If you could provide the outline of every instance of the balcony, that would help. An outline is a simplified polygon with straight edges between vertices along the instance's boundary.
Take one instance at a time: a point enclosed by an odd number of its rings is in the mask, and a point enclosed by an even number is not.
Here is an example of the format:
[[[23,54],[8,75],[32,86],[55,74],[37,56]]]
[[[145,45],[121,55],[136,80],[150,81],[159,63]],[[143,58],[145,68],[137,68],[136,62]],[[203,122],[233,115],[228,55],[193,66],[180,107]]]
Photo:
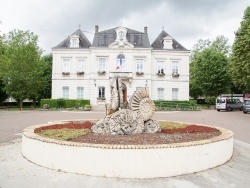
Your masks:
[[[158,72],[157,75],[160,76],[165,76],[165,73],[163,72]]]
[[[157,75],[160,76],[165,76],[164,69],[159,69]]]
[[[84,72],[77,72],[77,75],[84,75]]]
[[[125,79],[129,80],[133,78],[132,72],[110,72],[109,74],[109,78],[118,77],[122,78],[120,79],[127,80]]]
[[[144,72],[136,72],[136,75],[144,75]]]
[[[62,72],[62,75],[70,75],[70,72]]]
[[[175,73],[171,75],[173,76],[171,77],[177,77],[181,76],[177,73]]]
[[[106,74],[106,71],[102,70],[99,70],[98,73],[99,75],[103,75]]]

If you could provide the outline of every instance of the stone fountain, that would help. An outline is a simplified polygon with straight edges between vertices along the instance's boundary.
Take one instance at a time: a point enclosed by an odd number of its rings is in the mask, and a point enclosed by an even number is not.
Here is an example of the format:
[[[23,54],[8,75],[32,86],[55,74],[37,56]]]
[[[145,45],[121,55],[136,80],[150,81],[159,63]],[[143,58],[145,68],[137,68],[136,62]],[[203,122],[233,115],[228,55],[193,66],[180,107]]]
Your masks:
[[[72,121],[62,121],[28,127],[23,131],[22,144],[22,153],[24,157],[35,164],[60,171],[95,176],[127,178],[154,178],[175,176],[203,171],[223,164],[229,160],[233,153],[233,134],[231,131],[216,127],[221,133],[221,135],[210,139],[190,142],[166,144],[138,145],[124,145],[81,143],[67,141],[63,141],[42,137],[33,132],[37,128],[57,124],[64,124]],[[122,101],[121,78],[111,78],[111,104],[107,106],[106,118],[100,120],[92,127],[92,131],[97,134],[104,134],[125,135],[141,133],[155,133],[161,130],[158,122],[151,119],[155,111],[155,106],[153,102],[149,97],[149,91],[145,88],[135,91],[129,101],[124,103]]]
[[[122,93],[122,82],[121,78],[117,77],[111,79],[111,89],[110,87],[111,93],[111,104],[106,106],[106,116],[104,119],[100,119],[92,128],[92,132],[99,134],[114,134],[125,135],[143,133],[143,132],[150,133],[155,133],[161,131],[159,123],[156,121],[151,119],[155,111],[155,106],[154,102],[150,99],[148,90],[147,88],[143,88],[134,92],[134,93],[128,102],[124,103],[121,99],[123,98]]]

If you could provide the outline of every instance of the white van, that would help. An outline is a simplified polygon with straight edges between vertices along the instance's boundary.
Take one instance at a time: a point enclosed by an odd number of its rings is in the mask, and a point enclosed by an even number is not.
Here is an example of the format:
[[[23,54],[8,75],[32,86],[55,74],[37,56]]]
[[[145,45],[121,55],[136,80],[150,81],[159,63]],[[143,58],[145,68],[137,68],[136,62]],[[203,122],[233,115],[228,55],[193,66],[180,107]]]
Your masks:
[[[242,111],[243,107],[243,103],[238,99],[231,99],[224,97],[220,97],[216,99],[216,107],[217,111],[224,110],[229,111],[233,111],[234,109],[238,109]]]

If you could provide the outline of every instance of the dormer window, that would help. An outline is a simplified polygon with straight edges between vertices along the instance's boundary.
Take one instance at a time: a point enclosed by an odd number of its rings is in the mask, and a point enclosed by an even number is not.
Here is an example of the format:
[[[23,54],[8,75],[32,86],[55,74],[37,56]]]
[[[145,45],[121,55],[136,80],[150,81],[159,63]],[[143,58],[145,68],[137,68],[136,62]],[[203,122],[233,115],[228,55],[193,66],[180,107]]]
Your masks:
[[[70,38],[70,47],[75,48],[79,47],[79,37],[76,35],[72,35]]]
[[[117,37],[116,35],[116,40],[126,40],[127,29],[121,26],[122,27],[120,27],[116,29],[116,33]]]
[[[173,49],[173,45],[172,47],[173,43],[173,38],[169,36],[168,36],[164,38],[163,39],[162,43],[163,41],[163,49]]]

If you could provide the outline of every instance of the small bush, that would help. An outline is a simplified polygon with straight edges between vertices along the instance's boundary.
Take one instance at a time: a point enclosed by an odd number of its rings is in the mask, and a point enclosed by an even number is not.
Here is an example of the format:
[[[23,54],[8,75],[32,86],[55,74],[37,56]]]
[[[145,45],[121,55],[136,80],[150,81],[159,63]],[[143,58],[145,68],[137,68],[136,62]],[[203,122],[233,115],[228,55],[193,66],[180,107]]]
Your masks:
[[[62,99],[57,99],[57,107],[60,108],[65,108],[66,107],[65,104],[65,100],[61,98]]]
[[[40,107],[43,108],[44,104],[48,104],[50,108],[50,109],[67,108],[74,108],[85,107],[83,106],[88,105],[90,104],[90,100],[80,99],[41,99]]]
[[[208,96],[207,98],[206,96],[205,102],[210,105],[215,105],[216,97],[212,96]]]
[[[85,108],[90,108],[92,106],[88,105],[85,105]]]

